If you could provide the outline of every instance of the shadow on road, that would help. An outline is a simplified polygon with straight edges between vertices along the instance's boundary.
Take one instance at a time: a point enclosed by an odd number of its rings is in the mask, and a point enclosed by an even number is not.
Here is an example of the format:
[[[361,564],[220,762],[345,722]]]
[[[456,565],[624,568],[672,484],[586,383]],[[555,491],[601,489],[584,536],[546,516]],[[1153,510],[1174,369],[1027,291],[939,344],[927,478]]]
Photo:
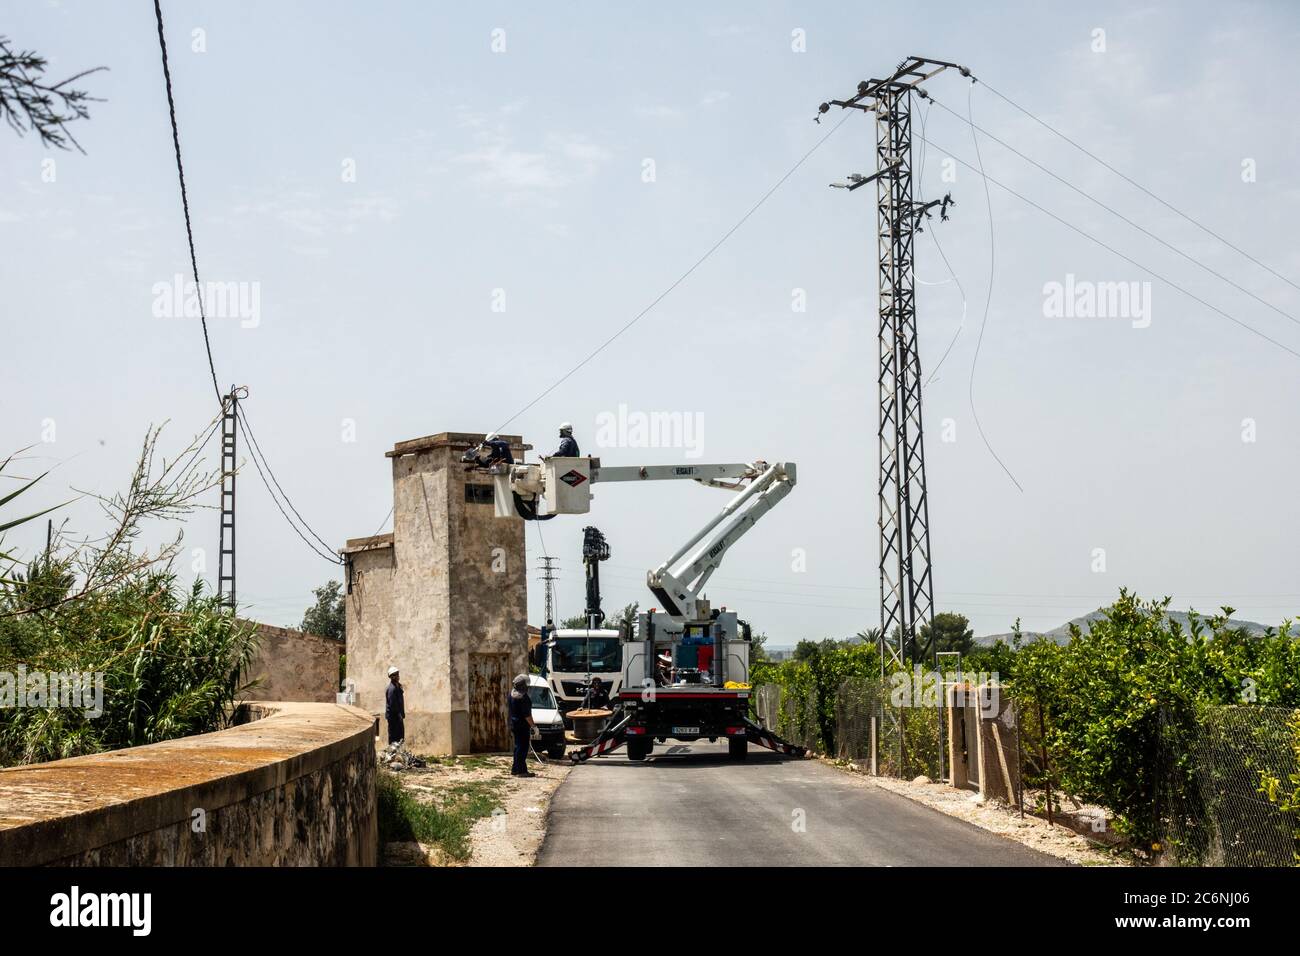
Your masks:
[[[739,768],[749,765],[766,765],[800,761],[806,759],[779,754],[771,751],[750,752],[744,761],[732,761],[725,751],[719,753],[701,752],[682,745],[666,747],[651,754],[646,761],[632,761],[627,759],[625,754],[617,752],[611,755],[590,760],[586,763],[602,766],[629,768],[648,766],[687,768],[714,765],[731,765]]]

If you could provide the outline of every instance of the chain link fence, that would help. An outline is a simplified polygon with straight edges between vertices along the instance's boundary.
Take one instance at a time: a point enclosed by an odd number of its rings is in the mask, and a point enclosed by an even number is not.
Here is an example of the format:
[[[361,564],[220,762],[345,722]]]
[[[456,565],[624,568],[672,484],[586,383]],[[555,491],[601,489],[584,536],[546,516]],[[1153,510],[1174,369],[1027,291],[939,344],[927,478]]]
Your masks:
[[[786,740],[816,752],[866,765],[870,764],[873,718],[877,737],[877,769],[879,774],[908,778],[923,775],[940,780],[942,736],[942,710],[933,706],[899,707],[890,702],[889,686],[872,679],[851,679],[843,682],[824,708],[815,687],[796,695],[775,684],[760,685],[755,692],[755,713],[762,723]]]
[[[1161,716],[1161,813],[1165,828],[1165,861],[1180,866],[1294,866],[1300,861],[1298,835],[1300,815],[1283,810],[1279,803],[1269,799],[1267,780],[1279,780],[1288,791],[1300,770],[1294,709],[1253,705],[1209,707],[1191,728],[1175,726],[1166,714]]]

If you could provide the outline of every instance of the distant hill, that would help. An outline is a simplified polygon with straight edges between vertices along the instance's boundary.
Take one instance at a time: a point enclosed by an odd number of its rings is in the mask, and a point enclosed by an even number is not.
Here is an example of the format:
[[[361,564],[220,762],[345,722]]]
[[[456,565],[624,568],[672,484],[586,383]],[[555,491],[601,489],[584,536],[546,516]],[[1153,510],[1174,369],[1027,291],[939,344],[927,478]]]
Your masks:
[[[1098,609],[1045,632],[1022,631],[1022,641],[1026,641],[1045,638],[1059,644],[1067,643],[1070,637],[1070,624],[1077,625],[1083,633],[1088,633],[1092,622],[1104,618],[1106,609]],[[1228,625],[1234,628],[1244,628],[1249,634],[1257,636],[1262,635],[1267,631],[1267,626],[1255,622],[1229,618]],[[975,636],[975,644],[982,646],[991,646],[999,640],[1010,643],[1012,639],[1011,631],[997,634]],[[1179,623],[1186,631],[1190,626],[1190,619],[1188,611],[1167,611],[1168,618]],[[1203,623],[1209,615],[1201,612],[1200,617]]]

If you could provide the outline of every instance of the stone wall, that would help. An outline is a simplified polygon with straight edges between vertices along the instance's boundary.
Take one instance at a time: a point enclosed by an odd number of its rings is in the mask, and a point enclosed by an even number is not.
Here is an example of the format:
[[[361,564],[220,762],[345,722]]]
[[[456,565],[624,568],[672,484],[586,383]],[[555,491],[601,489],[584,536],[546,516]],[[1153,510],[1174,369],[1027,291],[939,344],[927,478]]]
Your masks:
[[[259,652],[250,669],[250,676],[259,680],[245,695],[248,700],[334,703],[339,687],[339,658],[344,649],[343,642],[299,630],[258,623]]]
[[[329,704],[276,702],[250,704],[253,721],[218,732],[122,750],[0,770],[0,865],[207,866],[374,866],[377,862],[376,762],[373,719],[360,709]]]

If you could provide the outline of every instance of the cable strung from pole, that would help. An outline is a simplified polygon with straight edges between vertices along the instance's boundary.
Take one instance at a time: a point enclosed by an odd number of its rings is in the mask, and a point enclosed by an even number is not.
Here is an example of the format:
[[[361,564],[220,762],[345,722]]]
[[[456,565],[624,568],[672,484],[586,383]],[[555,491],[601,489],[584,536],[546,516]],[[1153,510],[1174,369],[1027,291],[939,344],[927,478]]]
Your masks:
[[[257,441],[247,419],[246,412],[241,404],[236,407],[238,414],[253,447],[265,465],[273,483],[286,503],[307,531],[328,551],[332,551],[332,546],[314,531],[292,504],[291,500],[283,490],[270,467],[268,462]]]
[[[1075,192],[1178,255],[1280,315],[1293,323],[1300,324],[1300,319],[1237,283],[1208,265],[1156,235],[1083,189],[1070,182],[1014,147],[963,117],[942,103],[934,100],[936,104],[962,122],[970,124],[972,128],[1005,148]]]
[[[845,116],[805,153],[794,164],[784,175],[765,192],[763,196],[702,255],[691,266],[630,320],[561,377],[522,408],[494,429],[499,432],[539,402],[587,364],[652,310],[665,298],[688,278],[724,244],[804,163],[815,152],[854,114],[848,111]]]
[[[980,169],[945,150],[946,154],[959,164],[982,177],[987,182],[1000,188],[1097,245],[1126,261],[1159,281],[1265,341],[1300,359],[1300,352],[1290,347],[1223,310],[1152,269],[1047,209],[1036,202],[986,174]],[[936,149],[944,149],[940,144],[933,144]]]
[[[178,174],[191,266],[199,308],[206,355],[215,394],[219,405],[223,403],[223,395],[218,384],[206,319],[190,215],[172,85],[169,68],[160,0],[154,0],[158,36],[170,118],[175,157]]]
[[[974,387],[976,367],[981,348],[990,308],[995,269],[995,241],[991,198],[988,186],[989,180],[984,175],[977,135],[972,121],[971,128],[980,174],[984,179],[984,186],[988,219],[990,248],[990,258],[988,288],[984,310],[974,354],[972,358],[970,378],[968,384],[968,400],[977,429],[986,448],[1019,491],[1023,492],[1023,488],[990,444],[982,427],[974,401]],[[968,113],[971,108],[971,101],[974,85],[973,79],[968,89]],[[925,142],[924,129],[921,136]]]
[[[938,285],[954,282],[962,301],[962,311],[958,326],[940,359],[926,379],[923,385],[928,386],[936,380],[939,371],[954,347],[963,329],[968,310],[968,301],[964,288],[937,238],[936,232],[933,228],[924,230],[935,246],[951,278],[942,282],[928,283],[917,277],[917,281],[924,285]],[[918,197],[924,203],[924,180],[926,157],[926,145],[925,134],[929,109],[928,103],[926,109],[920,116],[922,135],[922,145],[920,169],[921,174],[918,189]]]
[[[249,457],[253,462],[257,471],[273,502],[292,529],[316,555],[334,564],[344,564],[340,557],[329,550],[329,545],[317,536],[304,521],[303,525],[326,546],[324,552],[301,532],[302,531],[285,510],[267,478],[267,474],[271,471],[268,464],[263,471],[264,460],[259,463],[260,450],[243,414],[242,407],[236,411],[245,431],[250,436],[251,453]],[[293,507],[286,495],[285,500],[296,516],[297,512]]]
[[[1171,211],[1282,281],[1300,291],[1300,286],[1231,242],[1211,229],[1140,184],[1115,167],[989,85],[981,80],[985,88],[1040,125]]]

